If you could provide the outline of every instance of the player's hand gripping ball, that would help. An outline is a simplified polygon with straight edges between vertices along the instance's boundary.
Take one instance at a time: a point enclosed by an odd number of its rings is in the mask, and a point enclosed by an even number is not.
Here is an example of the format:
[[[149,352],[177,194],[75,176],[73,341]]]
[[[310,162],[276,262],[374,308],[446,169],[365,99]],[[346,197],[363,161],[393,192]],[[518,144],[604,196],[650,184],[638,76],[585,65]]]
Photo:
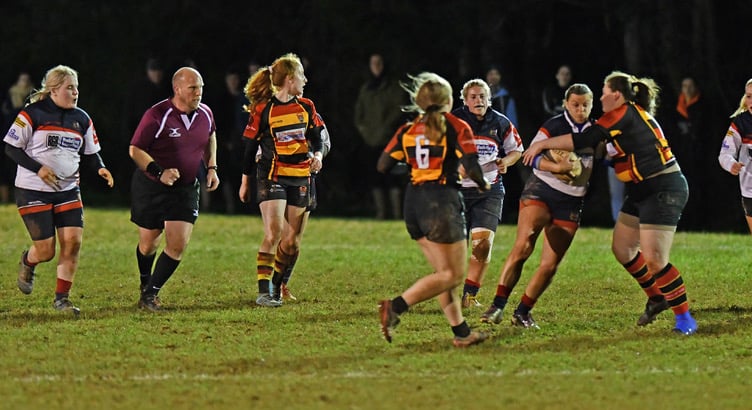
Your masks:
[[[572,164],[571,170],[561,173],[554,173],[555,176],[566,183],[570,183],[582,173],[582,165],[581,158],[576,153],[569,151],[557,149],[548,149],[543,151],[543,156],[550,161],[557,163],[568,162]]]

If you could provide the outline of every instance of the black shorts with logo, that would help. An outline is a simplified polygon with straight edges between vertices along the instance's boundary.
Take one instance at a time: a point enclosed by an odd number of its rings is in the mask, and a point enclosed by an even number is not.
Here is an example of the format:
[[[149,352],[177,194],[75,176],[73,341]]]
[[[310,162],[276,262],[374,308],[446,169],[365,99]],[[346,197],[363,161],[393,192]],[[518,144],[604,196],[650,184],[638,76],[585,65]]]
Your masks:
[[[32,240],[36,241],[50,238],[54,236],[56,228],[67,227],[84,227],[83,210],[79,187],[67,191],[57,192],[47,192],[31,190],[16,187],[15,192],[16,203],[20,214]]]
[[[491,190],[482,193],[477,187],[459,189],[464,199],[466,217],[469,231],[475,228],[485,228],[495,232],[501,219],[502,215],[503,202],[505,194],[505,189],[500,181],[491,185]]]
[[[621,212],[638,217],[640,224],[646,224],[672,226],[677,226],[683,210],[688,200],[689,191],[687,181],[680,171],[667,174],[661,174],[638,183],[627,183],[625,188],[626,194],[625,199]]]
[[[437,183],[427,183],[419,185],[408,185],[405,195],[404,216],[407,229],[412,239],[417,239],[425,237],[432,242],[449,244],[467,239],[464,203],[462,196],[458,189]]]
[[[183,221],[194,224],[199,213],[199,180],[194,180],[193,184],[168,186],[150,179],[141,171],[137,169],[134,173],[131,185],[131,221],[140,227],[148,229],[164,229],[164,221]]]
[[[266,178],[257,178],[256,184],[257,192],[257,202],[259,203],[270,200],[286,200],[287,205],[306,208],[310,210],[312,205],[315,209],[315,203],[312,199],[311,188],[311,179],[309,178],[300,186],[286,184],[273,181]]]
[[[584,197],[577,197],[564,193],[553,188],[534,174],[531,174],[524,187],[520,197],[520,206],[538,205],[547,208],[550,214],[554,224],[564,225],[579,226],[584,203]]]

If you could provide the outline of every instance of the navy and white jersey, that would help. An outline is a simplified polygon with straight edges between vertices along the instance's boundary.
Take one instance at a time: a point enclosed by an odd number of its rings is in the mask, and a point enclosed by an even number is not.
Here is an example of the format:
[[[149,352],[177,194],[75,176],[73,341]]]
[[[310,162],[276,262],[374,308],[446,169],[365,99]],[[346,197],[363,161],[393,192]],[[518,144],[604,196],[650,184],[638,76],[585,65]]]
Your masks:
[[[591,175],[594,164],[594,149],[591,147],[585,147],[574,151],[581,157],[582,167],[581,177],[575,179],[572,184],[568,184],[556,177],[553,173],[546,171],[533,168],[533,173],[552,188],[568,195],[578,197],[582,197],[587,193],[589,176]],[[555,116],[546,121],[539,129],[532,141],[531,144],[540,141],[556,136],[572,133],[582,132],[592,126],[593,122],[590,120],[582,124],[576,124],[567,111],[563,113]]]
[[[499,182],[500,177],[496,163],[496,159],[501,158],[514,151],[523,152],[522,141],[516,128],[508,118],[499,112],[489,108],[482,119],[478,119],[476,115],[469,111],[466,105],[452,111],[452,114],[468,123],[474,134],[473,140],[478,154],[478,161],[487,180],[492,183]],[[462,187],[476,187],[479,186],[468,177],[464,177],[461,182]]]
[[[748,110],[733,118],[725,137],[724,137],[718,159],[721,167],[727,171],[730,171],[732,165],[736,162],[740,162],[744,164],[738,176],[739,176],[741,195],[746,198],[752,198],[752,167],[750,167],[750,161],[752,161],[752,115]]]
[[[145,112],[131,140],[131,144],[145,151],[164,169],[177,168],[180,173],[180,177],[176,183],[182,185],[192,185],[196,179],[210,139],[216,130],[216,126],[212,112],[206,104],[201,103],[193,113],[184,113],[177,108],[169,98],[156,104]],[[143,171],[152,181],[157,179],[153,176]]]
[[[79,183],[79,168],[81,154],[89,155],[97,153],[101,150],[95,129],[89,115],[81,108],[64,109],[57,106],[49,97],[31,104],[20,111],[4,138],[4,142],[14,147],[22,149],[30,158],[52,169],[59,179],[57,188],[47,185],[35,172],[18,165],[15,186],[24,189],[47,192],[64,191],[76,188]]]

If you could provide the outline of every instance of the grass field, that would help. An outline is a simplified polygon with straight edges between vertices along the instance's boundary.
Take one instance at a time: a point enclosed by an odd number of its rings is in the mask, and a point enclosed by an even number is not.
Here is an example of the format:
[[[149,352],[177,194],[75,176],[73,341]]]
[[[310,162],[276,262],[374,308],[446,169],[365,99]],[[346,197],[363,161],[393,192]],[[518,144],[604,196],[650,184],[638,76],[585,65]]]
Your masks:
[[[33,295],[25,296],[16,289],[17,258],[30,241],[14,206],[0,206],[0,272],[0,316],[3,353],[0,359],[0,409],[155,409],[276,408],[313,409],[496,409],[501,408],[608,409],[747,409],[752,407],[752,281],[749,276],[748,235],[730,234],[678,233],[671,260],[683,272],[694,315],[701,327],[694,337],[672,335],[673,315],[665,312],[648,328],[634,326],[645,302],[642,292],[610,255],[610,230],[582,227],[553,284],[534,310],[540,331],[511,328],[508,320],[535,265],[538,253],[529,261],[500,326],[479,324],[480,309],[465,311],[470,325],[488,328],[493,336],[487,343],[462,350],[451,347],[451,332],[435,300],[415,306],[404,316],[391,345],[381,338],[377,317],[377,300],[394,297],[429,270],[416,244],[410,240],[401,222],[313,218],[305,235],[300,259],[290,287],[300,300],[276,309],[255,307],[255,255],[263,230],[258,216],[227,216],[204,214],[199,218],[184,261],[160,294],[167,311],[157,316],[136,309],[138,281],[134,257],[137,235],[125,209],[86,209],[86,227],[79,271],[71,297],[83,311],[79,320],[58,314],[51,307],[54,290],[54,263],[40,264]],[[513,239],[515,226],[504,225],[498,230],[491,270],[480,295],[483,302],[490,302],[501,266]]]

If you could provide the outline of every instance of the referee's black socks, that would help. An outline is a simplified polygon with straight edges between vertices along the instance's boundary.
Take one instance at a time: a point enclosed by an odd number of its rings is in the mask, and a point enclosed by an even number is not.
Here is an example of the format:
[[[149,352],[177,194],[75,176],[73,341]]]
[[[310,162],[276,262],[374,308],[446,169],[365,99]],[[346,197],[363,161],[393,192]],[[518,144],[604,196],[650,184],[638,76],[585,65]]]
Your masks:
[[[145,293],[151,293],[156,294],[168,280],[178,267],[180,260],[176,260],[171,258],[163,251],[157,260],[148,288]]]

